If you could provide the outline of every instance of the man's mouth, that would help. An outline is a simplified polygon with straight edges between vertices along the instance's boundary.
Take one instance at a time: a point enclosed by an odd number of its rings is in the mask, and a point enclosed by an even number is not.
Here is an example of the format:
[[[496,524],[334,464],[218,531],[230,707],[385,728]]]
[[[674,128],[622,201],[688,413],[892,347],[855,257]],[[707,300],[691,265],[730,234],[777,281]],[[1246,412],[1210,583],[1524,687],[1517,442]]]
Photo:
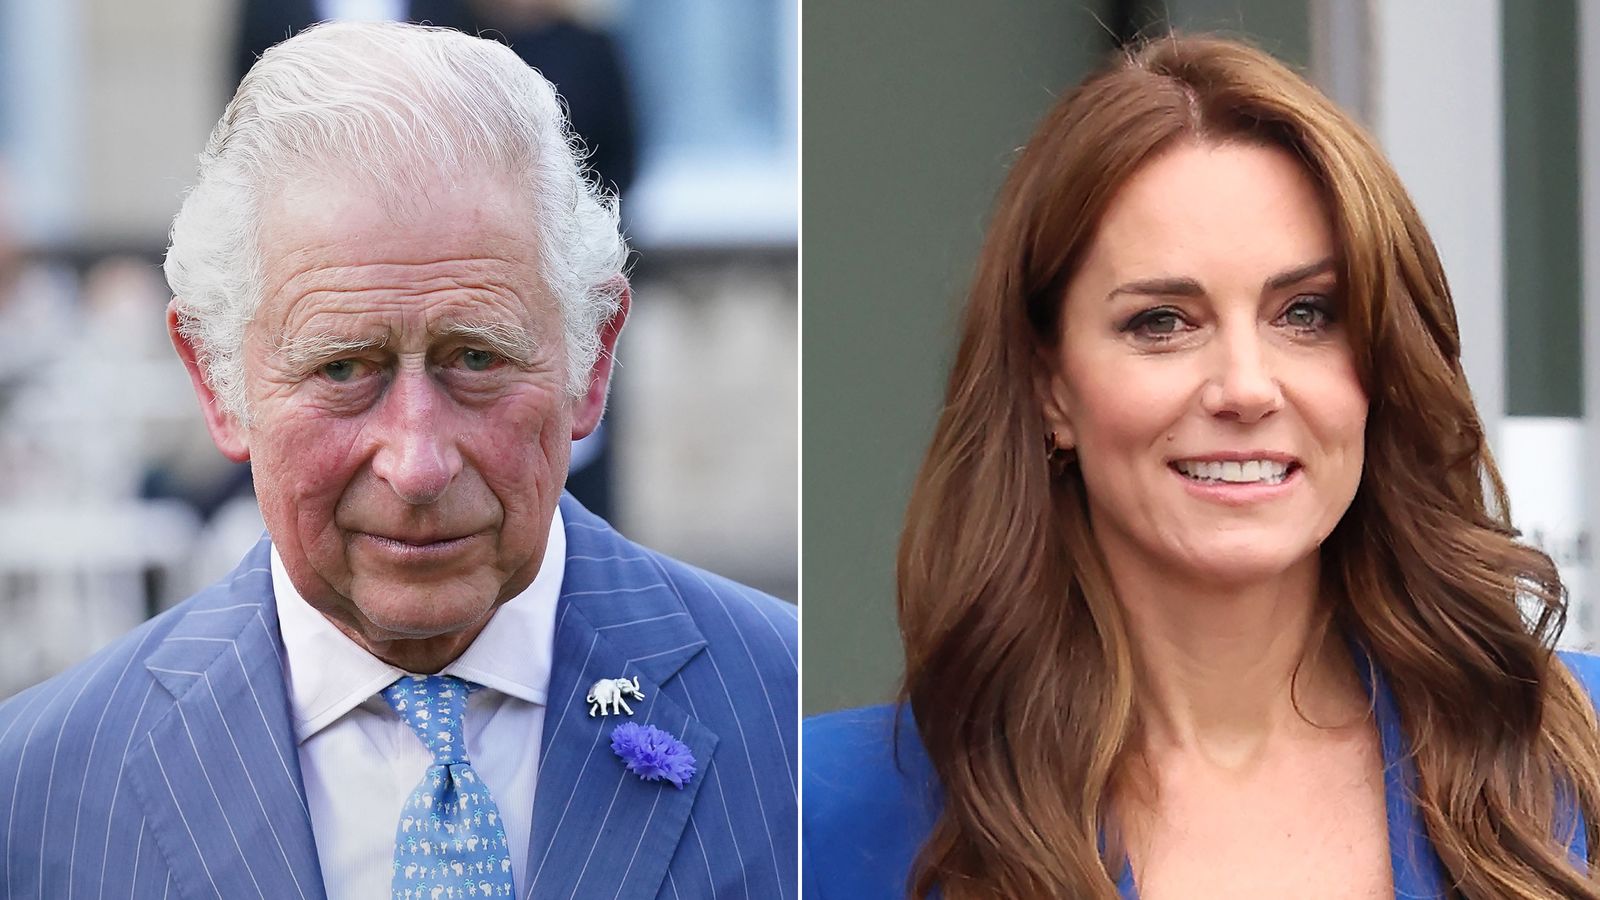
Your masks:
[[[406,546],[421,547],[447,543],[464,539],[465,535],[451,536],[420,536],[386,535],[374,533],[367,533],[371,537],[383,542]]]
[[[467,546],[476,535],[393,535],[365,532],[360,536],[385,555],[401,559],[420,561],[450,557]]]

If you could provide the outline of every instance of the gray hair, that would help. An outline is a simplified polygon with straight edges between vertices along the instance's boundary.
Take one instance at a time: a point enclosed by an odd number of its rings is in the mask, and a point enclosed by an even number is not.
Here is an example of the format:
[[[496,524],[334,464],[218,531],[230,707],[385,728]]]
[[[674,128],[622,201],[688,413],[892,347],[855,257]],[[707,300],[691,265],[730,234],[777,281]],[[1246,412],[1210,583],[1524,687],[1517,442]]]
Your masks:
[[[534,214],[529,224],[545,288],[560,304],[568,361],[568,388],[572,396],[582,395],[601,346],[598,329],[619,307],[627,249],[619,230],[615,201],[583,175],[581,146],[567,128],[560,101],[550,83],[502,44],[444,29],[392,23],[344,23],[315,26],[267,51],[242,81],[199,157],[198,183],[187,194],[172,227],[164,271],[178,303],[181,331],[195,344],[207,381],[225,410],[248,422],[242,350],[246,329],[263,298],[263,266],[258,238],[263,201],[289,178],[319,172],[355,175],[392,205],[475,168],[505,174],[528,194]]]

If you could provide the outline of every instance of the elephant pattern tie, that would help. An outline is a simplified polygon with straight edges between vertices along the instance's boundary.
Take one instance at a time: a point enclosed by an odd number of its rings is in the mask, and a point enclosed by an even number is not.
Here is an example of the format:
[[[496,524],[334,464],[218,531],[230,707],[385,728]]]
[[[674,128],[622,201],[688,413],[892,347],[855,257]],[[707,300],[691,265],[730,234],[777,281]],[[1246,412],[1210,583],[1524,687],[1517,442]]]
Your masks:
[[[468,760],[464,740],[464,720],[468,693],[479,686],[449,675],[407,675],[390,685],[381,694],[433,754],[433,762],[407,800],[397,827],[392,886],[394,900],[450,900],[515,896],[508,843],[498,810],[488,790]]]

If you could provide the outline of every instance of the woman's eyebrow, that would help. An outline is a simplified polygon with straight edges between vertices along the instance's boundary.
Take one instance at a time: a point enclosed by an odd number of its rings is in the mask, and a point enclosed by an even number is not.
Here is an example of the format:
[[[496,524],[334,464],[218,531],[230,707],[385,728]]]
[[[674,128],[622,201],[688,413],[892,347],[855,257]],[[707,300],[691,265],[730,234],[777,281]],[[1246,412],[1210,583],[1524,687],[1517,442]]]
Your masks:
[[[1268,291],[1279,290],[1315,276],[1324,274],[1334,269],[1336,261],[1333,257],[1329,257],[1291,269],[1269,278],[1264,285],[1264,289]]]
[[[1204,289],[1197,280],[1187,277],[1157,277],[1127,282],[1112,289],[1106,297],[1109,301],[1121,293],[1150,296],[1182,296],[1191,297],[1204,295]]]
[[[1184,276],[1168,276],[1140,279],[1124,283],[1112,289],[1107,296],[1108,301],[1120,294],[1131,294],[1145,296],[1163,296],[1196,297],[1205,295],[1205,288],[1195,279]],[[1333,270],[1336,264],[1335,258],[1329,257],[1287,270],[1271,277],[1264,284],[1264,290],[1269,291],[1279,290],[1307,279]]]

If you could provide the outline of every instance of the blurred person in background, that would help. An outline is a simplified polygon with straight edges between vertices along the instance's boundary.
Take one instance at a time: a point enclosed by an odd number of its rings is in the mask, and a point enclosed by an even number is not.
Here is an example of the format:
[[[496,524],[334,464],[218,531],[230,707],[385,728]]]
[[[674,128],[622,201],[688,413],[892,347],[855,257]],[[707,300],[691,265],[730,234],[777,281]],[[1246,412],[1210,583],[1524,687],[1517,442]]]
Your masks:
[[[572,443],[598,424],[630,298],[614,204],[582,174],[552,87],[503,46],[454,32],[399,24],[334,24],[311,29],[264,54],[217,123],[171,234],[168,327],[220,450],[252,463],[267,534],[232,574],[63,674],[0,704],[0,794],[7,840],[0,878],[17,895],[243,896],[521,896],[712,897],[736,882],[758,897],[795,895],[796,616],[793,607],[628,542],[562,490]]]
[[[587,153],[586,164],[608,190],[625,197],[635,175],[638,150],[634,130],[634,111],[621,49],[611,33],[587,24],[580,16],[581,3],[576,0],[474,0],[469,5],[483,36],[501,40],[552,83],[565,103],[572,129],[582,140]]]
[[[1565,590],[1549,557],[1518,540],[1461,364],[1456,316],[1439,257],[1404,188],[1369,136],[1308,83],[1266,54],[1235,41],[1166,36],[1128,50],[1053,106],[1015,163],[999,198],[970,291],[944,407],[907,511],[896,572],[906,672],[901,705],[820,715],[806,724],[804,853],[810,898],[1173,897],[1600,897],[1593,866],[1600,815],[1600,742],[1591,692],[1600,684],[1600,659],[1552,650],[1565,616]]]

